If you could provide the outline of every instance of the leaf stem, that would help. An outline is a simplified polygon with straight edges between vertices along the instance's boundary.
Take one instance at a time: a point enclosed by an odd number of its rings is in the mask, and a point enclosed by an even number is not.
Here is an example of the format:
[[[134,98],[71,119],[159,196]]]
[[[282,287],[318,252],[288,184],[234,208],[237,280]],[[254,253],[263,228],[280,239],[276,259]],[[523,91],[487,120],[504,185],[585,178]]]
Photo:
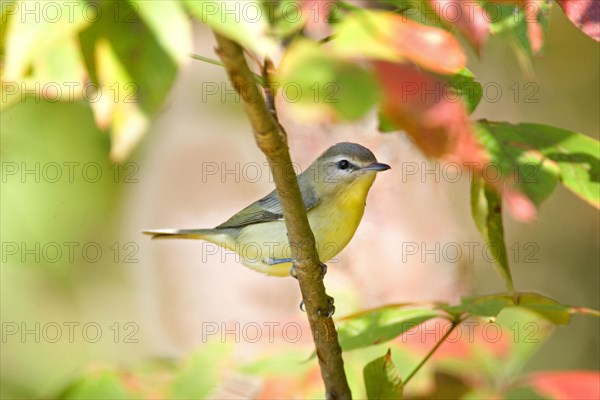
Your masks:
[[[453,331],[462,321],[453,321],[451,327],[428,353],[420,362],[415,368],[403,381],[403,386],[405,386],[420,369],[429,359],[437,350],[441,345],[449,336]]]

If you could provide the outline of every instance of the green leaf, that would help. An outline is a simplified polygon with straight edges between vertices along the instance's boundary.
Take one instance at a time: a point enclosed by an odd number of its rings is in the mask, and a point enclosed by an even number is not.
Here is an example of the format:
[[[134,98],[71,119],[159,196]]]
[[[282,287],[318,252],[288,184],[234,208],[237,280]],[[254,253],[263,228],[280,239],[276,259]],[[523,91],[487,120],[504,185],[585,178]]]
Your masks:
[[[327,119],[335,118],[345,120],[356,120],[365,115],[376,103],[380,96],[380,92],[377,80],[373,74],[357,64],[337,58],[322,47],[308,41],[297,41],[288,49],[275,78],[284,100],[302,116],[310,118]]]
[[[205,398],[209,394],[219,385],[219,371],[230,356],[232,351],[232,347],[226,343],[214,341],[206,343],[196,352],[189,356],[172,382],[168,398],[175,399]]]
[[[504,309],[508,307],[514,306],[514,300],[511,295],[501,294],[494,294],[496,295],[474,296],[466,296],[461,299],[461,304],[456,306],[444,306],[440,307],[453,315],[459,316],[464,313],[468,314],[470,316],[489,317],[496,317]]]
[[[502,217],[502,201],[499,193],[481,178],[477,176],[473,176],[473,180],[471,186],[471,207],[473,218],[478,229],[489,246],[490,251],[496,262],[496,268],[504,280],[506,288],[510,292],[514,291],[514,287],[510,270],[504,238],[504,231]]]
[[[86,70],[80,53],[78,39],[74,36],[60,38],[50,46],[41,50],[31,61],[31,75],[11,81],[3,81],[3,87],[4,93],[3,100],[0,106],[3,109],[23,100],[26,95],[34,92],[36,100],[45,99],[52,103],[59,101],[68,102],[73,102],[82,98],[85,92],[85,83]]]
[[[369,363],[376,358],[380,357],[387,352],[388,348],[391,348],[391,359],[397,370],[399,375],[403,379],[411,373],[422,360],[423,356],[423,349],[407,344],[413,342],[414,337],[410,338],[399,338],[395,341],[363,348],[356,351],[344,352],[344,362],[345,370],[354,399],[366,399],[367,395],[364,383],[363,370],[365,365]],[[432,387],[434,376],[434,366],[430,363],[425,363],[416,375],[413,376],[407,389],[411,395],[418,394],[429,393]]]
[[[538,24],[541,30],[542,39],[546,38],[548,30],[550,13],[552,6],[552,2],[537,2],[534,7],[528,6],[524,9],[513,4],[505,5],[495,3],[492,7],[485,7],[489,12],[488,18],[491,20],[490,29],[491,34],[503,37],[516,45],[515,49],[530,57],[534,55],[528,31],[531,28],[527,25]],[[542,45],[540,53],[545,49]]]
[[[454,316],[459,316],[463,314],[488,318],[497,317],[502,310],[511,307],[518,307],[526,309],[555,324],[560,325],[568,324],[572,314],[585,314],[600,317],[599,311],[565,305],[545,296],[535,293],[520,293],[508,294],[503,293],[497,294],[478,296],[468,296],[461,298],[461,305],[451,306],[443,305],[438,308],[447,312]]]
[[[107,93],[116,88],[115,97],[109,96],[100,97],[97,102],[91,103],[97,124],[101,127],[111,126],[111,160],[124,160],[133,149],[149,125],[149,117],[140,109],[137,93],[137,88],[132,77],[127,72],[109,42],[103,39],[99,39],[96,44],[96,51],[95,58],[98,69],[98,79],[102,93]]]
[[[366,311],[345,317],[341,320],[338,332],[338,336],[342,349],[346,351],[382,343],[390,340],[398,336],[412,328],[428,320],[440,316],[435,310],[417,309],[404,309],[397,306],[386,306],[379,308]]]
[[[30,3],[26,1],[21,1],[2,5],[3,12],[14,8],[16,13],[6,28],[5,46],[4,44],[5,54],[3,69],[3,81],[19,80],[25,76],[28,68],[37,57],[50,51],[55,44],[73,38],[94,19],[93,10],[88,17],[82,11],[87,9],[87,3],[81,0],[75,0],[71,2],[57,2],[46,8],[44,2]],[[3,26],[9,13],[3,15]],[[24,10],[31,10],[27,14]]]
[[[2,16],[3,26],[0,30],[3,38],[0,48],[5,51],[2,79],[3,98],[0,108],[3,109],[21,101],[29,93],[35,94],[37,99],[47,99],[52,102],[61,101],[72,102],[81,99],[84,93],[86,72],[79,48],[78,33],[90,23],[85,20],[81,12],[85,6],[84,2],[75,1],[67,5],[63,3],[51,3],[46,8],[46,3],[9,2],[2,4]]]
[[[491,15],[491,19],[490,30],[492,34],[498,34],[513,35],[512,39],[518,38],[523,41],[522,45],[531,51],[529,43],[526,36],[527,29],[526,25],[525,16],[523,10],[515,4],[494,4],[494,10],[496,15]]]
[[[600,207],[600,143],[594,139],[579,133],[539,124],[524,123],[516,125],[501,122],[479,121],[476,125],[476,135],[491,157],[491,163],[509,183],[513,184],[538,206],[550,195],[559,180],[568,189],[595,207]]]
[[[525,308],[539,315],[549,321],[559,325],[564,325],[568,324],[571,318],[571,307],[561,304],[550,298],[534,293],[523,293],[518,296],[517,303],[519,307]]]
[[[209,0],[184,0],[184,3],[192,14],[201,22],[223,35],[235,41],[244,47],[255,52],[260,55],[272,55],[277,49],[277,44],[269,35],[269,16],[264,10],[260,1],[248,0],[242,0],[233,2]]]
[[[121,3],[101,2],[103,18],[81,33],[82,50],[92,78],[97,80],[98,72],[95,63],[95,49],[98,41],[108,41],[114,52],[117,59],[136,87],[136,98],[127,100],[139,104],[140,108],[147,113],[154,112],[161,106],[168,91],[171,87],[177,72],[177,60],[172,55],[176,50],[166,50],[150,24],[146,23],[134,6],[130,5],[126,9]],[[122,100],[120,96],[116,96],[117,100]],[[115,17],[115,10],[120,10]],[[115,88],[110,95],[115,95]],[[178,40],[186,41],[185,37]]]
[[[132,399],[137,398],[127,391],[121,379],[115,371],[102,371],[92,372],[82,377],[68,388],[60,397],[62,399],[77,400],[90,399],[88,400],[103,399],[110,399],[121,400]]]
[[[187,58],[192,50],[192,31],[191,22],[187,15],[181,2],[167,1],[160,1],[150,2],[142,0],[129,0],[152,32],[160,45],[170,56],[174,60],[180,62]]]
[[[380,110],[378,112],[378,131],[384,133],[392,132],[396,132],[400,130],[399,129],[394,122],[385,115],[385,113]]]
[[[314,364],[307,362],[308,357],[306,351],[302,350],[292,350],[290,351],[279,351],[276,353],[267,355],[242,366],[240,372],[259,375],[272,376],[297,376],[306,373],[309,369],[314,367]]]
[[[167,39],[164,31],[157,31],[157,17],[136,3],[107,1],[98,3],[101,11],[101,18],[80,34],[81,47],[91,78],[101,87],[98,92],[90,102],[98,125],[102,128],[111,128],[111,157],[115,160],[125,159],[139,141],[149,125],[151,116],[158,111],[174,81],[181,56],[182,48],[175,48],[172,41],[177,40],[183,43],[189,40],[185,35],[186,28],[171,29],[173,38]],[[165,30],[175,23],[183,23],[181,15],[170,7],[166,7]],[[145,20],[139,14],[143,9]]]
[[[268,14],[272,33],[277,37],[281,39],[289,38],[301,32],[309,18],[315,18],[315,16],[305,10],[302,10],[301,4],[296,0],[282,0],[275,2],[272,0],[263,0],[264,11]],[[338,7],[332,7],[334,10]]]
[[[397,370],[391,358],[391,351],[389,348],[386,355],[376,359],[367,364],[363,370],[363,375],[368,399],[402,399],[403,385]]]
[[[545,400],[550,398],[544,397],[539,394],[531,388],[527,387],[518,387],[520,388],[511,389],[504,395],[504,399],[509,400]]]
[[[481,100],[483,93],[483,89],[480,83],[475,81],[475,78],[472,72],[465,67],[463,70],[456,74],[452,75],[439,75],[439,77],[447,82],[447,89],[462,99],[466,106],[469,113],[473,112]]]

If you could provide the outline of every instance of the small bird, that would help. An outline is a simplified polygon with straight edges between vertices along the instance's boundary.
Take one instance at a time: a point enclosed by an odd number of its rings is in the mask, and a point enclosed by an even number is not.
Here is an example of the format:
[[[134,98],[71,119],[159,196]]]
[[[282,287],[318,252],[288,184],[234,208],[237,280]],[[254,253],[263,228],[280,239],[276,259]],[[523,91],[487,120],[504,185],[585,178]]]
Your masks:
[[[378,162],[370,150],[358,144],[343,142],[330,147],[306,170],[297,177],[303,201],[305,205],[310,226],[315,236],[317,250],[322,263],[332,259],[347,245],[353,236],[363,216],[368,192],[373,183],[377,173],[390,169],[389,165]],[[173,238],[198,239],[208,241],[237,253],[240,257],[243,264],[252,269],[273,276],[293,276],[291,253],[281,203],[275,190],[266,196],[248,206],[223,223],[212,229],[165,229],[143,231],[154,239]]]

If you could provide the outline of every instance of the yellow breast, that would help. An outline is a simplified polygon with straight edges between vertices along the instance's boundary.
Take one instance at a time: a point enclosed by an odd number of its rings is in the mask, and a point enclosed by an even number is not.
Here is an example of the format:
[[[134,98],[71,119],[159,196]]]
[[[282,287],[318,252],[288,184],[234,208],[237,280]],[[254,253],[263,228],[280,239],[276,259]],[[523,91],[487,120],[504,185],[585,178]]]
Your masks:
[[[324,202],[308,213],[309,221],[312,230],[315,236],[317,247],[321,261],[326,262],[341,252],[353,237],[359,225],[364,213],[366,197],[366,191],[363,195],[362,191],[349,191],[351,192],[342,194],[334,201],[330,201]]]
[[[327,199],[322,199],[317,206],[308,211],[309,223],[314,234],[319,255],[322,262],[326,262],[341,252],[353,237],[364,213],[366,198],[369,189],[373,181],[374,177],[356,183],[353,187]],[[262,273],[277,276],[288,276],[292,264],[288,262],[284,263],[272,264],[273,260],[291,258],[291,251],[288,241],[285,224],[282,220],[249,225],[243,228],[235,240],[235,251],[239,254],[244,265]]]

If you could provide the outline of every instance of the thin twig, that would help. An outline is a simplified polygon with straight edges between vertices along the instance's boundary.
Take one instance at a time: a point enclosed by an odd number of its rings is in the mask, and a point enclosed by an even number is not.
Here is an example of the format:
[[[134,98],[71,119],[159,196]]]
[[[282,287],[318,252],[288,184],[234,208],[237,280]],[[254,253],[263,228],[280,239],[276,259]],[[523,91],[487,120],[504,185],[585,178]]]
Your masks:
[[[428,353],[420,362],[415,368],[403,381],[403,385],[405,386],[419,370],[429,359],[437,350],[441,345],[449,336],[452,332],[461,322],[453,321],[451,326],[449,330],[445,333],[441,339]]]
[[[190,57],[197,60],[203,61],[207,63],[219,66],[224,67],[224,65],[221,61],[217,60],[207,57],[196,54],[190,53]]]
[[[215,32],[218,47],[217,52],[224,65],[233,86],[241,95],[245,112],[251,122],[256,142],[268,160],[282,207],[295,269],[311,330],[328,399],[351,399],[351,394],[344,371],[341,347],[338,342],[335,324],[329,315],[331,298],[326,294],[322,278],[322,273],[316,249],[314,236],[310,227],[287,145],[287,139],[284,131],[270,111],[249,67],[241,46],[235,42]]]
[[[218,60],[196,54],[190,53],[190,57],[194,59],[202,61],[210,64],[215,65],[222,67],[225,67],[224,63]],[[253,74],[254,78],[256,81],[258,83],[262,86],[264,86],[264,82],[263,78],[259,75],[255,73],[251,72]]]

